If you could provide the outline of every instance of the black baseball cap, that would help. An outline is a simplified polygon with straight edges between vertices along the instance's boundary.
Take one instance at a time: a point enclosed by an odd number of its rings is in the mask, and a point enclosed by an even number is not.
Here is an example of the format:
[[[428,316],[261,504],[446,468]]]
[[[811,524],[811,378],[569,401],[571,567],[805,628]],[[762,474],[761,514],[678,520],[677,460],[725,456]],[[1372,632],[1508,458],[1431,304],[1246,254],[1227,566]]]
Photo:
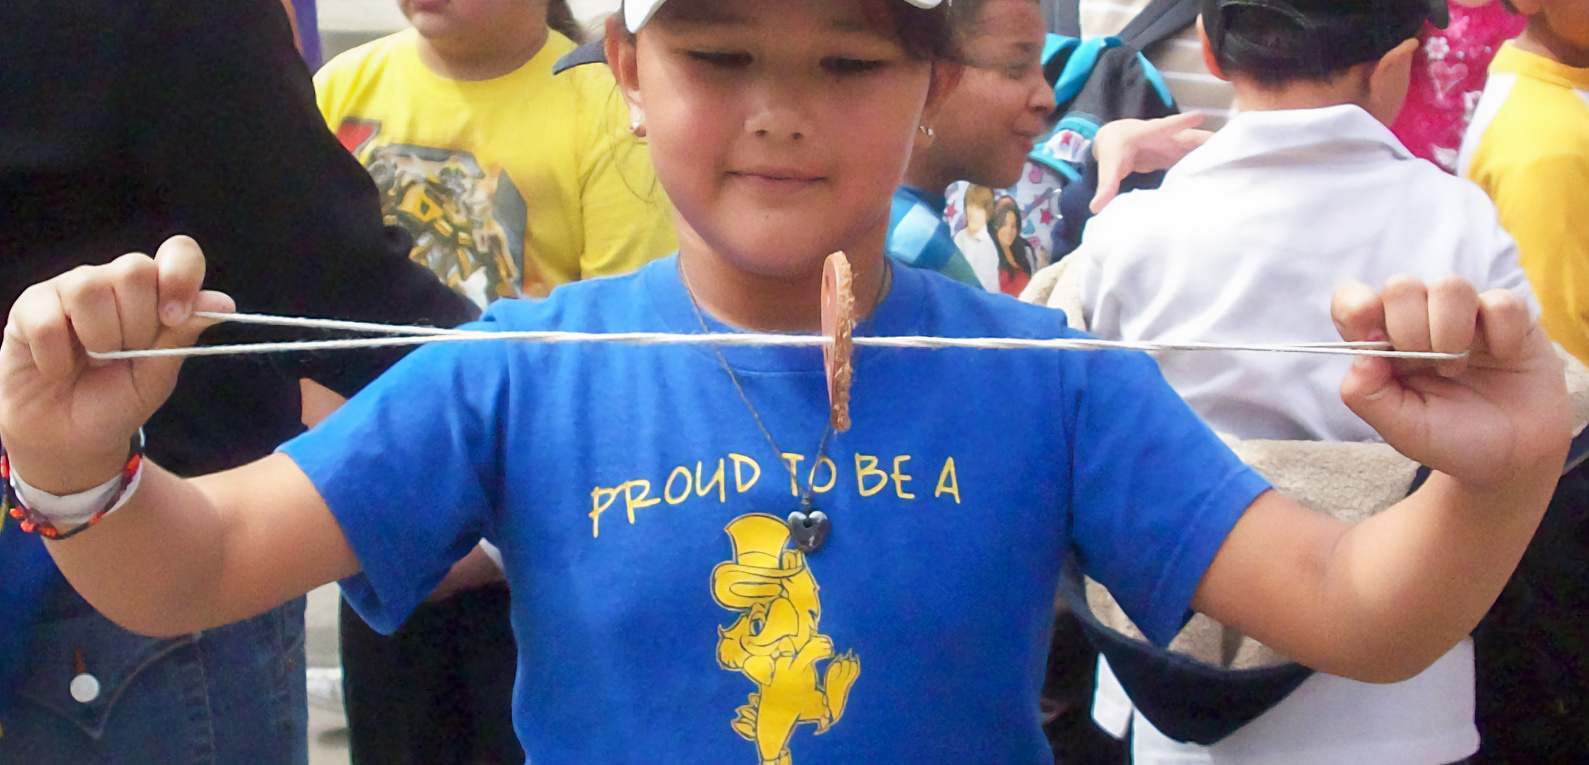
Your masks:
[[[1450,23],[1448,0],[1202,0],[1202,20],[1216,60],[1250,70],[1293,71],[1320,74],[1379,59],[1404,41],[1417,35],[1426,20],[1443,29]],[[1306,42],[1284,51],[1262,40],[1251,39],[1239,29],[1230,29],[1231,9],[1265,10],[1289,21],[1298,33],[1293,39]]]

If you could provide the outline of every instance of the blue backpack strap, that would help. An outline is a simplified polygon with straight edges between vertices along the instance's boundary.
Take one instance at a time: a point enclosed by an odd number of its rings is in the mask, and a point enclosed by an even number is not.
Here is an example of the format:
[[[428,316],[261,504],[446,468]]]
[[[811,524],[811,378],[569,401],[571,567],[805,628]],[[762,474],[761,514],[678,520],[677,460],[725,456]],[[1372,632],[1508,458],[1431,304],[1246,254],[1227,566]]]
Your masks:
[[[1044,48],[1040,60],[1045,67],[1059,54],[1064,53],[1068,56],[1070,51],[1074,49],[1080,42],[1079,37],[1050,33],[1045,36]]]
[[[1046,39],[1042,58],[1045,70],[1054,82],[1054,93],[1059,112],[1063,114],[1068,103],[1076,98],[1091,76],[1104,50],[1122,46],[1121,39],[1114,37],[1101,37],[1084,41],[1071,37],[1049,34]],[[1059,174],[1070,184],[1080,178],[1079,170],[1084,154],[1099,126],[1084,115],[1065,114],[1035,145],[1029,156],[1030,160]]]
[[[1077,42],[1053,86],[1056,102],[1061,110],[1079,94],[1092,74],[1104,49],[1123,46],[1123,41],[1117,37],[1099,37]]]

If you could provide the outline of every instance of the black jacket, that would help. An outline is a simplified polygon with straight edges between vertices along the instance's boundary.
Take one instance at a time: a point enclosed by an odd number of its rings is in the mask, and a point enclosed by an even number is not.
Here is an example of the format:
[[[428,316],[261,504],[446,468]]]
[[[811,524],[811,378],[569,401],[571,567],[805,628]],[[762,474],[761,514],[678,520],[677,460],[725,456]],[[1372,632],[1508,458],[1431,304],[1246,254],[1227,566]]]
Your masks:
[[[204,248],[209,265],[206,287],[230,293],[241,311],[449,326],[471,318],[475,308],[406,256],[412,243],[403,231],[384,228],[375,187],[365,172],[328,131],[316,107],[309,73],[293,47],[289,23],[277,0],[20,0],[0,4],[0,304],[8,308],[24,288],[81,264],[105,262],[130,251],[152,252],[169,234],[188,233]],[[181,475],[211,472],[259,458],[300,430],[298,377],[309,377],[348,396],[397,359],[401,352],[189,359],[173,396],[146,427],[150,455]],[[281,334],[222,325],[209,331],[202,342],[239,342]]]

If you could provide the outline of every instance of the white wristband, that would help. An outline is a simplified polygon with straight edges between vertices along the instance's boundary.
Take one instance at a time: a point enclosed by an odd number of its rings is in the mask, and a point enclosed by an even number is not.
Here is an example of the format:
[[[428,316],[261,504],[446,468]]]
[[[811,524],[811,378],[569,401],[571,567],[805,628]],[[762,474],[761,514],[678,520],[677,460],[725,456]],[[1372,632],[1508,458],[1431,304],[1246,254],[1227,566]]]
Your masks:
[[[100,486],[78,493],[62,496],[49,493],[27,484],[13,469],[10,482],[18,498],[26,508],[48,519],[50,523],[58,528],[67,528],[85,523],[105,504],[121,485],[122,478],[119,474]]]
[[[45,519],[55,528],[64,530],[87,523],[98,516],[108,515],[124,506],[135,493],[142,480],[145,463],[140,459],[137,469],[117,498],[113,496],[122,486],[124,475],[118,474],[103,484],[85,491],[63,496],[53,494],[29,485],[15,469],[11,470],[9,482],[19,501],[29,511]],[[101,513],[97,511],[113,498],[116,502]],[[140,429],[138,436],[140,453],[143,445],[143,433]]]

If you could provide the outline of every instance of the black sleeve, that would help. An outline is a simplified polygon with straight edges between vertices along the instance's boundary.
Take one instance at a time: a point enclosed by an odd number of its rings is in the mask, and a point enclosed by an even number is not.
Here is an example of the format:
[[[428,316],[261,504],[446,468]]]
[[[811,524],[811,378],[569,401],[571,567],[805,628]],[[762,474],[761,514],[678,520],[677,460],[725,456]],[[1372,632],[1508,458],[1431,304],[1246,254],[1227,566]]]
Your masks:
[[[162,1],[150,4],[150,16],[136,34],[138,66],[129,89],[141,97],[130,105],[131,154],[143,167],[142,176],[156,180],[153,194],[175,233],[191,234],[205,249],[210,269],[207,286],[231,293],[241,311],[392,323],[459,324],[477,314],[473,304],[445,287],[427,269],[407,259],[412,240],[400,229],[384,227],[376,189],[366,172],[327,129],[316,106],[310,73],[292,45],[290,25],[278,0]],[[312,378],[347,396],[401,356],[402,351],[290,357],[287,372]]]

